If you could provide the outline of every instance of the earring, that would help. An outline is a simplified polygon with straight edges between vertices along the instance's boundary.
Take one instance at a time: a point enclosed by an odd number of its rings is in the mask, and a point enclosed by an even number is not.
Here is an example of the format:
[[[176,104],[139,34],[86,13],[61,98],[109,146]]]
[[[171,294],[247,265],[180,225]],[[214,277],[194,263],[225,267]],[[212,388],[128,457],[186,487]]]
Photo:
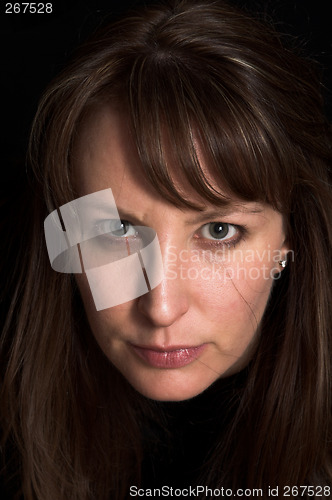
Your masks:
[[[280,260],[279,262],[278,260],[278,264],[283,268],[285,268],[287,263],[287,260]]]

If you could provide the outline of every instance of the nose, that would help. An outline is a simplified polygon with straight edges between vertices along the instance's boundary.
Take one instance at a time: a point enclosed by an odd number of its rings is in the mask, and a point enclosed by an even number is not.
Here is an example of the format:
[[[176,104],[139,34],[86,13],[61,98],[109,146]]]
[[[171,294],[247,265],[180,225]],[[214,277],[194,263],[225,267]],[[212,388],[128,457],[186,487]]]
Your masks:
[[[167,252],[163,252],[164,276],[160,284],[148,293],[138,298],[138,310],[143,315],[156,327],[166,327],[170,326],[182,317],[188,311],[190,302],[189,291],[189,284],[182,278],[180,271],[173,266],[172,272],[168,272],[169,269],[167,259]]]

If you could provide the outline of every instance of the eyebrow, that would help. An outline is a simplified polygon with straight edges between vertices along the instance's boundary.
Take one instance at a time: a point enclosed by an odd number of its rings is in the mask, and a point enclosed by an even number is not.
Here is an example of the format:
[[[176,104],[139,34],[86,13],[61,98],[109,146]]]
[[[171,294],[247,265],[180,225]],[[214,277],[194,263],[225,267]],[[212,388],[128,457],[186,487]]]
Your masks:
[[[227,216],[234,214],[258,214],[263,212],[264,210],[263,206],[256,204],[255,208],[247,207],[243,205],[235,204],[230,204],[221,208],[217,209],[210,209],[197,213],[197,215],[191,218],[186,220],[186,225],[191,225],[211,219],[221,218]]]

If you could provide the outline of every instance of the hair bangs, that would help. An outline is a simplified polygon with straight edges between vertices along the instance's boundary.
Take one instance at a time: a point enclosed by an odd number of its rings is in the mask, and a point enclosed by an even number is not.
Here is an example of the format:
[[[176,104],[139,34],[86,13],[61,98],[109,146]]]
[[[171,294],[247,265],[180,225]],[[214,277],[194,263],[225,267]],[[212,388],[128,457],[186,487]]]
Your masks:
[[[241,93],[241,88],[231,76],[213,78],[209,75],[200,75],[192,68],[188,68],[172,54],[159,52],[152,56],[145,54],[138,58],[132,68],[129,87],[129,107],[139,154],[145,174],[160,194],[173,203],[199,209],[199,205],[185,194],[185,185],[190,185],[205,201],[218,205],[227,204],[231,198],[246,201],[257,201],[269,204],[280,211],[289,204],[284,188],[285,176],[290,176],[289,154],[286,163],[276,145],[286,141],[284,136],[280,142],[281,128],[271,116],[265,116],[252,95]],[[178,178],[184,182],[177,183]]]

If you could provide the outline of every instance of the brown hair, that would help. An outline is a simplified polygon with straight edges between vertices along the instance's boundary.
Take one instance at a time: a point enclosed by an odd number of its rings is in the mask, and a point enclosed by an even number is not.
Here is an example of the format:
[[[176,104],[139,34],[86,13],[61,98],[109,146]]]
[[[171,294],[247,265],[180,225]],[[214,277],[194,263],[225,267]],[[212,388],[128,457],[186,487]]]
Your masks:
[[[285,47],[274,30],[221,1],[185,0],[171,4],[147,6],[107,27],[86,44],[42,98],[33,127],[29,158],[36,178],[32,227],[14,277],[17,283],[1,342],[2,389],[1,394],[2,443],[6,451],[15,447],[14,464],[21,479],[24,499],[126,499],[129,485],[139,481],[141,458],[141,423],[154,406],[135,392],[99,351],[87,324],[73,278],[51,271],[43,236],[43,220],[50,211],[75,197],[71,173],[71,151],[85,114],[94,106],[116,101],[128,115],[145,174],[162,196],[179,205],[193,205],[176,191],[165,157],[162,131],[166,127],[183,175],[202,196],[216,204],[225,203],[225,198],[210,186],[201,169],[191,137],[194,126],[216,178],[232,193],[244,200],[255,200],[270,204],[285,216],[288,243],[295,256],[275,284],[260,327],[261,335],[235,415],[226,431],[221,433],[202,479],[211,487],[226,485],[254,488],[290,485],[323,485],[332,483],[331,449],[331,277],[331,207],[331,132],[324,115],[319,85],[313,66]]]

